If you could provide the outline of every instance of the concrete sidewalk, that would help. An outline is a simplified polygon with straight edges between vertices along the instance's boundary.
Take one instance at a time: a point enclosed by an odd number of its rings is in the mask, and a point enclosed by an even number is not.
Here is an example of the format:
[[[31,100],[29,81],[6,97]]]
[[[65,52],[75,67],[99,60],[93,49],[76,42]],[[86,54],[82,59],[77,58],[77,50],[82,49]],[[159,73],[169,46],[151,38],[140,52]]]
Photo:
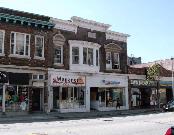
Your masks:
[[[158,113],[162,111],[158,109],[155,110],[151,109],[137,109],[135,110],[124,110],[112,111],[104,112],[94,111],[82,113],[66,113],[52,112],[48,114],[42,113],[34,113],[26,115],[19,116],[21,115],[15,116],[1,115],[0,118],[0,123],[10,123],[27,122],[31,122],[46,121],[50,121],[67,120],[84,119],[89,118],[93,118],[110,117],[128,116],[143,114],[145,114]]]

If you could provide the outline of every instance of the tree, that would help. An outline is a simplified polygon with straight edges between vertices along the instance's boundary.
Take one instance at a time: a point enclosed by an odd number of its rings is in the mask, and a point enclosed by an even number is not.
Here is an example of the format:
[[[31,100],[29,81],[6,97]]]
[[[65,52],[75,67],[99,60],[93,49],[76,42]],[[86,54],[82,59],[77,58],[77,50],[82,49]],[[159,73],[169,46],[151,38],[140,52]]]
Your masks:
[[[156,64],[154,64],[150,67],[147,69],[147,81],[156,81],[160,79],[160,68],[161,66],[160,65],[155,63]]]
[[[159,96],[159,87],[160,73],[160,68],[162,66],[156,63],[154,64],[150,67],[147,69],[147,80],[148,82],[155,81],[157,82],[157,94],[156,92],[157,96],[157,99],[158,107],[160,107]]]

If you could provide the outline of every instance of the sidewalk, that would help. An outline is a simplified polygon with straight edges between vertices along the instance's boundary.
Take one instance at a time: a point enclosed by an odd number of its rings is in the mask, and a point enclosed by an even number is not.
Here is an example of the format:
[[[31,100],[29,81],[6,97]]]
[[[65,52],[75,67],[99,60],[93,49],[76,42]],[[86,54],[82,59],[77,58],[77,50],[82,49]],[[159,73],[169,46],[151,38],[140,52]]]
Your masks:
[[[158,109],[155,110],[151,109],[139,109],[135,110],[124,110],[112,111],[104,112],[94,111],[82,113],[66,113],[52,112],[48,114],[42,113],[36,113],[20,116],[15,116],[1,115],[0,118],[0,123],[8,123],[25,122],[33,122],[46,121],[50,121],[67,120],[84,119],[89,118],[93,118],[110,117],[128,116],[143,114],[147,114],[156,113],[162,112]]]

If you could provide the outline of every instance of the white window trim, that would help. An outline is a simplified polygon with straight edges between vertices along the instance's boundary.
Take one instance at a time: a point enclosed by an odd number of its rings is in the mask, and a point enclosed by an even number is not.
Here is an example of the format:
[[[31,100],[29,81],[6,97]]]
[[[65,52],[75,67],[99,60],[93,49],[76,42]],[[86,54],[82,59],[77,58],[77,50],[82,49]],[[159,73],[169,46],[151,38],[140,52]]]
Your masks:
[[[55,46],[54,50],[55,49],[57,48],[55,47],[61,47],[61,62],[59,63],[55,62],[57,63],[54,62],[54,65],[60,66],[58,65],[62,66],[63,64],[63,46],[61,45],[57,46],[59,45]]]
[[[0,56],[5,56],[4,51],[4,47],[5,35],[5,30],[0,30],[0,32],[4,33],[3,34],[3,38],[2,47],[2,53],[0,53]]]
[[[90,48],[90,47],[83,47],[82,49],[86,48],[87,49],[87,63],[85,64],[83,63],[83,65],[94,66],[94,55],[96,57],[96,56],[94,52],[95,49],[94,48]],[[88,63],[88,57],[89,57],[89,54],[88,54],[88,49],[92,49],[93,52],[93,64],[92,65],[89,65],[89,63]],[[84,57],[84,55],[83,56]],[[84,61],[83,61],[84,62]],[[96,61],[95,62],[96,62]]]
[[[71,64],[74,65],[80,65],[80,60],[81,60],[80,55],[80,47],[78,46],[72,46],[71,49],[70,48],[71,54],[70,52],[71,57],[70,55],[71,59]],[[76,64],[74,64],[73,61],[73,57],[72,53],[73,55],[72,51],[73,49],[72,48],[78,48],[79,50],[79,56],[78,54],[79,60],[78,59],[79,62]]]
[[[9,57],[13,57],[24,58],[30,58],[30,43],[31,35],[26,33],[22,33],[13,31],[11,31],[10,36],[10,53]],[[19,34],[24,34],[25,35],[24,38],[25,36],[24,41],[24,55],[15,54],[16,50],[16,36],[17,32]],[[30,36],[29,37],[29,44],[28,51],[28,55],[25,55],[26,51],[25,53],[26,47],[26,35]],[[12,54],[11,52],[11,34],[14,33],[14,49]]]
[[[107,61],[106,62],[107,65],[109,65],[112,64],[111,52],[106,52],[106,55],[107,53],[110,55],[110,60],[109,59],[110,63],[109,64],[107,64]],[[107,59],[106,59],[107,60]]]
[[[97,58],[97,50],[98,52],[98,60],[96,58],[95,64],[96,66],[99,66],[99,49],[94,50],[96,51],[96,53],[95,57]],[[98,65],[97,65],[97,61],[98,61]]]
[[[117,65],[119,66],[119,68],[114,70],[120,70],[120,57],[119,53],[115,53],[114,54],[115,57],[115,54],[118,55],[118,64],[114,64]]]
[[[44,36],[36,35],[35,36],[35,50],[36,52],[36,39],[37,37],[42,38],[43,38],[43,46],[42,53],[42,57],[36,56],[35,52],[34,53],[34,59],[45,60],[45,58],[44,54],[45,56],[44,52],[45,48],[44,50]]]

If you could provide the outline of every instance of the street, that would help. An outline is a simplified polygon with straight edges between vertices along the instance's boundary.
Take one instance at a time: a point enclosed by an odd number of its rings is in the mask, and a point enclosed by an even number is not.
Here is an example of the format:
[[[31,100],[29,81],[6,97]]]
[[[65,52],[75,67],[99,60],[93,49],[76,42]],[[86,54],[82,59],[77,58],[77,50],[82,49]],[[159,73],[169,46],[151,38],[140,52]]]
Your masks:
[[[164,135],[166,130],[171,126],[174,125],[174,113],[170,112],[168,113],[150,114],[146,115],[128,116],[104,118],[89,119],[73,120],[62,121],[40,122],[22,123],[4,124],[0,124],[0,135],[54,135],[129,135]]]

